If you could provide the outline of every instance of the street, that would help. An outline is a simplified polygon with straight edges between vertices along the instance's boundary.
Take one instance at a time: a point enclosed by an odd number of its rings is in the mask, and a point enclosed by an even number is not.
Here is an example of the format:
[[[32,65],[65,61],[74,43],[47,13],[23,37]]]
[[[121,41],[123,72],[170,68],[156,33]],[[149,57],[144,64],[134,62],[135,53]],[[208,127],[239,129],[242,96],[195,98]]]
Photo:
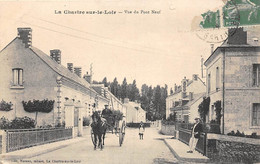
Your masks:
[[[126,133],[122,147],[119,147],[118,137],[114,134],[108,133],[105,139],[105,148],[101,151],[100,149],[94,150],[93,145],[91,141],[90,135],[85,135],[86,140],[83,142],[73,144],[58,150],[54,151],[29,159],[25,159],[20,163],[31,162],[38,163],[42,162],[47,163],[84,163],[82,164],[89,163],[101,164],[106,163],[116,163],[136,164],[140,163],[144,164],[148,164],[155,163],[153,164],[164,163],[178,163],[176,158],[172,154],[168,148],[160,138],[164,135],[160,135],[155,128],[146,128],[144,135],[144,140],[139,140],[138,129],[126,128]]]

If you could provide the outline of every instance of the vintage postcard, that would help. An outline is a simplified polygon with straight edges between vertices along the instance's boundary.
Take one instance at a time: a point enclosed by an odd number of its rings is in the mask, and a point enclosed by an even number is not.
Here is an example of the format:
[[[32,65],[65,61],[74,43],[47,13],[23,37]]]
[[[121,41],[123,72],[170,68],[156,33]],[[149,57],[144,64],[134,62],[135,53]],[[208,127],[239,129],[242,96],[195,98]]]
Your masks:
[[[255,0],[142,0],[98,0],[78,1],[56,0],[34,1],[23,0],[13,1],[0,1],[0,160],[2,164],[21,163],[39,163],[124,164],[228,163],[260,163],[260,35],[260,0]]]

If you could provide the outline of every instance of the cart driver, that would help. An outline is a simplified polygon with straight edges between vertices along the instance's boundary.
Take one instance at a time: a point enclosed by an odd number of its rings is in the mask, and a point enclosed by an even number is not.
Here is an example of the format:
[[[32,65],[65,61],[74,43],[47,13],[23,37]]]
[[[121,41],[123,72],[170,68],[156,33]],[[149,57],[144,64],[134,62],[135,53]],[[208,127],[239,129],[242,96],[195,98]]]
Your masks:
[[[105,110],[104,108],[101,114],[101,118],[102,117],[107,119],[108,118],[112,115],[112,112],[109,108],[108,110],[108,105],[105,105]]]

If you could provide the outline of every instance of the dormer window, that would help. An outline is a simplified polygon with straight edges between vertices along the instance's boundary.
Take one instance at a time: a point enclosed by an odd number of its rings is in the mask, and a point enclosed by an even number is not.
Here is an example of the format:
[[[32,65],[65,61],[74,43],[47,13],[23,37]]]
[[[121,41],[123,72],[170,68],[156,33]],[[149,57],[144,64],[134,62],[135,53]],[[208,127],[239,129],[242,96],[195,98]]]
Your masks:
[[[12,68],[13,82],[13,86],[23,86],[23,69],[19,68],[14,68],[13,70]]]

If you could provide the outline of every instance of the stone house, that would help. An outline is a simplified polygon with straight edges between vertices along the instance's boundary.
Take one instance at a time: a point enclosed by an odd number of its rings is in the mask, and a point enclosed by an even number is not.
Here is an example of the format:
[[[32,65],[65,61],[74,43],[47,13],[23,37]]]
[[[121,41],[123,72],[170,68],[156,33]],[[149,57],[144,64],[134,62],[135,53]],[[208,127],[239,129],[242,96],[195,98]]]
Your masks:
[[[211,55],[205,62],[207,78],[206,82],[207,86],[206,94],[210,99],[210,108],[208,116],[208,121],[216,119],[214,102],[221,101],[222,114],[221,123],[221,127],[222,133],[226,134],[232,131],[232,130],[236,132],[238,130],[246,134],[250,134],[254,132],[260,134],[260,57],[260,49],[258,40],[260,36],[259,27],[253,27],[248,29],[238,28],[235,32],[229,31],[229,36],[226,42],[224,42],[221,46],[217,47]]]
[[[50,57],[43,52],[32,45],[32,28],[18,28],[18,36],[9,43],[4,49],[0,51],[0,73],[2,77],[0,79],[0,100],[11,101],[13,105],[13,110],[7,112],[5,111],[0,111],[1,115],[9,119],[10,120],[16,117],[28,116],[34,119],[35,117],[35,113],[28,113],[23,108],[22,101],[37,100],[41,100],[46,99],[55,101],[53,110],[49,113],[38,113],[37,126],[46,125],[56,125],[59,123],[64,123],[68,126],[73,126],[77,127],[82,125],[82,117],[86,116],[88,112],[96,109],[95,105],[97,101],[102,104],[109,104],[109,99],[96,92],[86,80],[81,77],[81,67],[73,67],[73,63],[68,63],[68,68],[61,65],[61,51],[57,49],[50,51]]]
[[[177,120],[183,122],[193,122],[195,117],[199,117],[198,110],[198,106],[201,102],[203,97],[205,94],[206,88],[205,84],[202,80],[198,75],[194,74],[192,78],[192,80],[186,79],[186,77],[181,81],[181,85],[179,86],[175,85],[174,89],[174,93],[166,98],[166,118],[167,118],[176,111]]]
[[[142,122],[146,122],[146,111],[145,111],[141,108],[141,104],[137,102],[132,102],[128,100],[130,99],[126,98],[124,100],[124,105],[126,109],[126,122],[129,123],[140,123],[142,120]]]

